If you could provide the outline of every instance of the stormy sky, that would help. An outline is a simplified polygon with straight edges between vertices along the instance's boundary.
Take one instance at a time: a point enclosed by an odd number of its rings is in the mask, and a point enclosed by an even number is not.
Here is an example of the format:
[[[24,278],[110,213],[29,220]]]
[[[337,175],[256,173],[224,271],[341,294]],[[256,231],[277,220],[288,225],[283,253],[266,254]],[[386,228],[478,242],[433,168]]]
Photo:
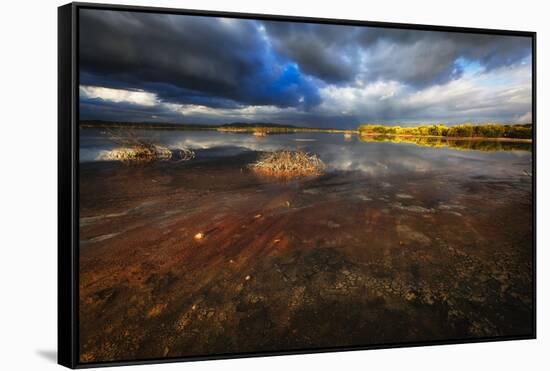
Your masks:
[[[484,122],[531,123],[531,39],[524,37],[501,36],[269,21],[80,9],[80,118],[117,121],[215,124],[237,122],[268,122],[303,126],[351,128],[365,122],[391,124]]]

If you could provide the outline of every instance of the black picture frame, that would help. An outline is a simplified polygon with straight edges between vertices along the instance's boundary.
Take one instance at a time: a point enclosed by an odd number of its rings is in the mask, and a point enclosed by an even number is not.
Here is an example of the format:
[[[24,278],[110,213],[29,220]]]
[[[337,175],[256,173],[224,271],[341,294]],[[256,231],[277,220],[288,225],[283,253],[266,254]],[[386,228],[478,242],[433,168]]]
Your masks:
[[[207,360],[313,353],[438,345],[532,339],[536,338],[536,162],[537,157],[536,62],[536,32],[440,26],[416,24],[395,23],[259,14],[134,6],[88,3],[69,3],[58,8],[58,363],[69,368],[80,368]],[[296,350],[212,355],[89,363],[80,363],[78,359],[79,345],[78,341],[79,253],[79,142],[78,129],[79,107],[78,103],[79,91],[79,57],[78,53],[79,31],[79,9],[93,9],[219,17],[265,20],[276,20],[339,25],[370,26],[403,29],[529,37],[532,43],[532,118],[533,129],[532,152],[533,244],[532,248],[533,286],[533,306],[532,310],[533,332],[529,334],[514,336],[484,337],[475,339],[461,339],[383,344],[363,346],[317,348]]]

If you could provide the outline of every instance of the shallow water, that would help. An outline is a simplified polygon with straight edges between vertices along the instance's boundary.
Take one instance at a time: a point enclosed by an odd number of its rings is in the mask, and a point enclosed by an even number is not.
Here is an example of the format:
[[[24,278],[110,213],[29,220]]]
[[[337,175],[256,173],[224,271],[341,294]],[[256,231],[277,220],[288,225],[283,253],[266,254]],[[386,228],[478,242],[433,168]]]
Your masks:
[[[267,351],[342,346],[525,335],[532,333],[532,200],[531,153],[523,143],[518,150],[487,151],[425,146],[410,143],[362,142],[355,136],[348,140],[341,134],[307,133],[270,135],[258,138],[248,134],[188,131],[139,131],[163,146],[192,148],[197,158],[186,162],[163,161],[139,166],[94,160],[100,151],[115,147],[100,130],[84,129],[80,137],[80,334],[81,362],[241,352]],[[261,152],[279,149],[300,149],[318,154],[328,167],[322,176],[282,181],[258,176],[247,170]]]
[[[250,134],[238,133],[223,133],[212,131],[133,130],[138,138],[143,138],[170,148],[186,148],[196,150],[197,159],[232,156],[248,152],[273,151],[282,149],[301,150],[318,154],[327,165],[327,171],[358,171],[373,176],[418,173],[425,173],[442,170],[462,172],[466,175],[512,175],[530,168],[531,154],[531,144],[519,143],[510,143],[511,150],[484,151],[480,150],[461,150],[454,148],[442,147],[432,147],[414,143],[370,142],[363,141],[355,135],[346,139],[343,134],[317,133],[300,133],[268,135],[264,137],[256,137]],[[80,142],[80,162],[95,162],[101,150],[110,150],[117,146],[102,129],[81,129]],[[478,141],[472,142],[464,141],[466,148],[469,143],[474,143],[479,147],[488,142]]]

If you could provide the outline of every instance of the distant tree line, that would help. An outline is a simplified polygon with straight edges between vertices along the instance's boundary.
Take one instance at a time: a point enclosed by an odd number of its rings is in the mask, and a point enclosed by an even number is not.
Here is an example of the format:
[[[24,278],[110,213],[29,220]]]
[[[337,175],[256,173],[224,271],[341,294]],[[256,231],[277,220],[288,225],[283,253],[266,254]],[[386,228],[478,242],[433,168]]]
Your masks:
[[[506,125],[491,123],[479,125],[466,123],[452,126],[447,126],[443,124],[424,125],[413,127],[389,126],[377,124],[366,124],[360,125],[358,129],[360,134],[373,135],[395,135],[418,136],[458,137],[463,138],[477,137],[488,138],[507,138],[528,139],[532,139],[532,124],[526,124]]]

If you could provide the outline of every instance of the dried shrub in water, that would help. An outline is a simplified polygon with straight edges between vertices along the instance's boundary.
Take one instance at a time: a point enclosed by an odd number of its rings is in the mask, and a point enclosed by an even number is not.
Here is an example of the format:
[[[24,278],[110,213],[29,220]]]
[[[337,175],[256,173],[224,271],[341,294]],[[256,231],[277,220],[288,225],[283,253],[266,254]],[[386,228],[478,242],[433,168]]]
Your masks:
[[[107,151],[101,152],[97,160],[118,161],[124,162],[145,163],[160,160],[169,160],[172,156],[172,152],[168,148],[157,146],[136,146],[132,147],[122,147]]]
[[[126,163],[148,163],[161,160],[188,161],[194,158],[195,154],[193,150],[182,148],[171,149],[156,144],[149,140],[138,137],[134,131],[130,130],[108,130],[109,139],[121,147],[106,151],[102,151],[97,158],[98,160],[115,161],[120,161]]]
[[[262,175],[281,177],[295,177],[321,175],[326,166],[317,155],[299,151],[282,150],[263,154],[258,161],[249,166],[252,170]]]

